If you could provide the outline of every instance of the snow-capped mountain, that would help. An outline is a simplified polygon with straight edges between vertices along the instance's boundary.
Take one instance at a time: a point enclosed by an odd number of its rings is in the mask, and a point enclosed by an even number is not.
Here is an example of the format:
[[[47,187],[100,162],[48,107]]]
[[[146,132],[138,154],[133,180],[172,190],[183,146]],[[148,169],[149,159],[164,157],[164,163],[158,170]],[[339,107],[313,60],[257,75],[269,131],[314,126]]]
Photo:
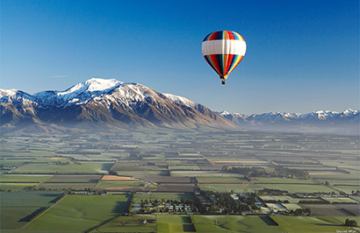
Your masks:
[[[46,91],[37,93],[33,95],[17,90],[0,90],[0,104],[1,124],[3,128],[14,128],[31,124],[39,127],[54,126],[82,128],[100,127],[110,128],[145,127],[195,128],[199,127],[232,128],[237,127],[232,122],[224,118],[207,108],[183,97],[167,94],[163,94],[143,85],[135,83],[124,83],[113,79],[109,80],[93,78],[82,83],[77,84],[64,91]]]
[[[217,113],[233,122],[243,128],[248,128],[265,130],[288,131],[296,131],[300,129],[300,127],[305,131],[309,131],[309,129],[313,129],[312,131],[320,130],[326,127],[326,129],[332,128],[335,130],[339,130],[339,128],[346,133],[346,131],[358,134],[359,130],[359,123],[360,115],[358,110],[348,109],[342,112],[330,111],[325,111],[321,110],[303,114],[301,113],[286,113],[274,112],[259,114],[251,114],[251,115],[235,113],[231,113],[224,111]]]
[[[10,130],[23,130],[28,129],[40,131],[66,131],[76,129],[85,129],[108,130],[135,127],[201,128],[203,127],[212,128],[232,129],[247,128],[259,130],[309,132],[319,132],[324,129],[338,132],[359,134],[359,111],[348,109],[342,112],[328,111],[316,111],[309,113],[284,113],[274,112],[250,115],[235,113],[230,113],[225,111],[216,113],[206,107],[187,98],[170,94],[163,94],[143,85],[135,83],[124,83],[114,79],[109,80],[92,78],[82,83],[77,84],[64,91],[44,91],[31,95],[25,92],[13,89],[9,90],[0,90],[0,120],[2,132],[6,132]]]
[[[234,117],[241,118],[246,121],[250,121],[254,120],[259,121],[274,121],[272,122],[280,121],[297,120],[314,119],[323,120],[339,118],[348,118],[356,116],[359,117],[359,111],[357,110],[348,109],[342,112],[330,111],[316,111],[309,113],[304,114],[300,113],[286,113],[274,112],[259,114],[254,114],[250,115],[235,113],[230,113],[226,111],[218,112],[217,113],[227,118]]]

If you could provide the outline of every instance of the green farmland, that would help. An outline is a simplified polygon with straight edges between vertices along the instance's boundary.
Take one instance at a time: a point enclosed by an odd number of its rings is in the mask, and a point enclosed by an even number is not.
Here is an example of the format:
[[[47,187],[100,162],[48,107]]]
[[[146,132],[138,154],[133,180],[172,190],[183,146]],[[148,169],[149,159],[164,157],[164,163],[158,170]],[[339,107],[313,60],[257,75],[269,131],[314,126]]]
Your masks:
[[[338,219],[331,217],[303,217],[289,216],[285,217],[275,216],[270,217],[278,224],[280,228],[284,230],[284,232],[293,233],[302,233],[321,232],[325,233],[341,231],[345,232],[349,232],[352,228],[345,226],[343,226],[344,222],[343,222]]]
[[[174,233],[191,232],[195,232],[195,228],[191,222],[191,218],[190,216],[178,215],[171,216],[167,215],[160,215],[157,217],[158,225],[158,229],[157,229],[159,233]]]
[[[68,196],[54,206],[47,212],[44,215],[30,223],[25,229],[28,230],[51,231],[86,231],[101,225],[105,221],[111,220],[126,212],[129,204],[129,198],[123,195],[95,196],[75,196]]]
[[[192,216],[193,222],[197,233],[198,232],[241,232],[254,233],[259,232],[280,233],[284,232],[270,217],[264,216],[245,216],[247,217],[241,216]]]
[[[157,225],[155,222],[151,223],[147,222],[150,220],[156,221],[154,220],[156,219],[154,215],[138,215],[136,216],[121,216],[114,219],[105,224],[98,227],[91,231],[91,233],[102,232],[156,232],[157,230]],[[147,221],[144,223],[145,219]]]
[[[1,139],[0,178],[1,232],[93,232],[247,232],[251,233],[264,232],[329,232],[359,230],[359,227],[344,227],[346,219],[355,221],[360,225],[359,144],[359,137],[331,135],[266,133],[246,131],[196,130],[160,130],[156,129],[125,131],[120,132],[63,134],[8,134]]]
[[[1,197],[1,206],[15,206],[20,207],[29,206],[27,207],[34,206],[50,206],[54,204],[56,200],[63,196],[63,192],[53,191],[32,191],[30,192],[4,192],[0,193]]]

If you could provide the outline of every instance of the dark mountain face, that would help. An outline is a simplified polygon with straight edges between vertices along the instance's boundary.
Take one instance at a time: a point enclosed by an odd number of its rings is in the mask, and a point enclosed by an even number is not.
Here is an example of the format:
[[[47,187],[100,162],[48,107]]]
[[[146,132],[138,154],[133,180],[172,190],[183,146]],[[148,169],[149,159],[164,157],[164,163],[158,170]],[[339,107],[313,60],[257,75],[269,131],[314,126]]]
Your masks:
[[[24,92],[13,90],[1,90],[0,117],[2,130],[6,132],[10,130],[26,130],[31,128],[41,131],[92,130],[106,130],[126,128],[141,127],[160,128],[158,127],[177,128],[219,128],[226,129],[237,128],[237,126],[230,121],[220,116],[206,107],[188,100],[186,103],[176,102],[162,93],[157,92],[150,88],[139,84],[122,83],[118,81],[114,80],[91,79],[83,83],[78,84],[63,92],[51,91],[41,92],[32,96]]]

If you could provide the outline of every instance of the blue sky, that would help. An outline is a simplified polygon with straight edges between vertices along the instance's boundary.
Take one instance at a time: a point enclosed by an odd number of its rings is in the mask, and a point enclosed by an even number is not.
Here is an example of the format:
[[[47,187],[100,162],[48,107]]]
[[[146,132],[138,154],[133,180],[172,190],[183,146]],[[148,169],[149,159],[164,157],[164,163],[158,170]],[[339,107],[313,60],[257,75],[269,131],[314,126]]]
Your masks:
[[[160,92],[180,95],[205,105],[215,111],[226,110],[230,112],[248,113],[281,112],[309,112],[317,110],[327,110],[342,111],[348,108],[359,109],[359,2],[355,0],[340,1],[325,0],[289,0],[197,1],[155,1],[97,0],[69,1],[1,0],[1,72],[0,89],[20,89],[31,94],[45,90],[64,90],[75,84],[94,77],[119,80],[125,82],[135,82],[148,86]],[[208,33],[218,30],[228,30],[235,31],[242,35],[247,44],[247,51],[241,63],[230,75],[225,86],[221,85],[220,79],[206,62],[201,53],[201,42]]]

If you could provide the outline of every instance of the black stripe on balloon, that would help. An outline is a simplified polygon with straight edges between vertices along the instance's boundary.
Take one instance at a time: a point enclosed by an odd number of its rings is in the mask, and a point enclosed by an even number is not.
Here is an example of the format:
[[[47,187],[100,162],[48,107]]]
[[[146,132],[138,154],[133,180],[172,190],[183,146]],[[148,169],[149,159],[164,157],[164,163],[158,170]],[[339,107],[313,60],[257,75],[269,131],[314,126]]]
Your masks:
[[[219,67],[220,70],[218,71],[220,72],[219,75],[223,75],[224,73],[224,69],[222,56],[223,56],[222,54],[218,54],[217,56],[216,54],[216,57]]]

